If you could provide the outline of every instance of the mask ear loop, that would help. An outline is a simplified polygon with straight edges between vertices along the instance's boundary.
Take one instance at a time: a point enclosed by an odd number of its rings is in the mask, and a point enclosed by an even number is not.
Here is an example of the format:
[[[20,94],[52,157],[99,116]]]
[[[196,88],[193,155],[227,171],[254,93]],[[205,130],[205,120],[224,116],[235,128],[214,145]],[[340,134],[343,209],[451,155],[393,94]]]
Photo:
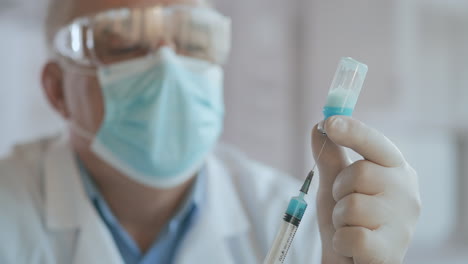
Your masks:
[[[71,130],[77,135],[82,138],[91,141],[93,141],[95,135],[82,127],[76,123],[72,121],[67,120],[66,123]]]

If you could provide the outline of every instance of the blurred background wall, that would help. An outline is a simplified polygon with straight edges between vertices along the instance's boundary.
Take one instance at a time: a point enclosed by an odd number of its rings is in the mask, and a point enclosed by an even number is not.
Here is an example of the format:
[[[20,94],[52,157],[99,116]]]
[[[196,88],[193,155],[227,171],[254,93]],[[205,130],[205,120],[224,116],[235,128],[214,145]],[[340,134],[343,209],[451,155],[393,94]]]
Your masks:
[[[322,107],[339,58],[343,56],[350,56],[368,64],[370,70],[354,116],[382,131],[400,147],[407,159],[418,170],[424,207],[414,241],[405,263],[468,263],[468,181],[468,62],[468,0],[373,0],[337,1],[299,0],[295,1],[263,0],[241,1],[215,0],[216,6],[233,19],[233,49],[230,61],[226,66],[226,86],[225,93],[227,112],[224,140],[233,144],[253,158],[302,178],[312,165],[309,134],[314,124],[320,120]],[[47,105],[40,89],[40,76],[41,66],[45,60],[42,25],[46,0],[0,0],[0,100],[0,155],[5,155],[15,142],[26,141],[55,132],[63,126]]]

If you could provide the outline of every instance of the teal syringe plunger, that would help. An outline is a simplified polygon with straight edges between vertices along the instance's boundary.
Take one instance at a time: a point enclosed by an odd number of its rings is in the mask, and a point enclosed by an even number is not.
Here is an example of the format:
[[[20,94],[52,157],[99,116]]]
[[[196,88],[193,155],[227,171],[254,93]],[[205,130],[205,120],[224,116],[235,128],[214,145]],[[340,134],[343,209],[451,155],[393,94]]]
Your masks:
[[[263,264],[276,264],[283,263],[285,259],[294,237],[297,230],[307,207],[307,203],[304,199],[304,196],[308,193],[312,180],[314,173],[312,169],[308,175],[305,180],[301,188],[298,196],[292,197],[287,208],[283,218],[283,223],[265,260]]]

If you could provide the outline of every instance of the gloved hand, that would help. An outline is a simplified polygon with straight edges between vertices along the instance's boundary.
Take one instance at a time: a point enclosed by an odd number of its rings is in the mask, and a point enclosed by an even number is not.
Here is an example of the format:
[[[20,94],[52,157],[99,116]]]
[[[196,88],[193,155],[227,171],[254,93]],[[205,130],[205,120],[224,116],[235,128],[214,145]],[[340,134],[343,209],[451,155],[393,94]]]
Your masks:
[[[402,263],[414,230],[415,225],[419,216],[421,207],[417,177],[416,173],[406,161],[395,145],[382,134],[359,121],[346,116],[335,116],[328,118],[324,125],[326,136],[320,133],[315,126],[312,133],[312,146],[314,157],[316,161],[324,140],[329,137],[318,163],[320,181],[317,198],[317,205],[319,225],[323,250],[322,264],[341,264],[346,263],[365,264],[378,263],[393,264]],[[362,155],[364,159],[351,163],[343,147],[348,147]]]

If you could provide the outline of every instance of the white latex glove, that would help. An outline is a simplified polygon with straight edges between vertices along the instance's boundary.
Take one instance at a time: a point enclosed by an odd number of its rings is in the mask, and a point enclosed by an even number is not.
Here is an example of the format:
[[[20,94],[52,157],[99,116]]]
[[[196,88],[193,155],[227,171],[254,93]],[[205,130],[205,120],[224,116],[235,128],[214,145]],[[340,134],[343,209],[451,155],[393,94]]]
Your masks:
[[[345,263],[368,264],[372,263],[387,264],[397,264],[402,263],[411,239],[420,211],[421,206],[418,185],[417,174],[406,161],[395,145],[381,133],[352,118],[343,116],[335,116],[328,119],[324,125],[327,136],[321,134],[315,126],[312,133],[312,147],[315,161],[324,141],[328,137],[326,145],[318,164],[320,175],[320,181],[317,199],[317,206],[320,232],[322,243],[322,264],[340,264]],[[343,147],[350,148],[362,155],[364,159],[351,163]]]

